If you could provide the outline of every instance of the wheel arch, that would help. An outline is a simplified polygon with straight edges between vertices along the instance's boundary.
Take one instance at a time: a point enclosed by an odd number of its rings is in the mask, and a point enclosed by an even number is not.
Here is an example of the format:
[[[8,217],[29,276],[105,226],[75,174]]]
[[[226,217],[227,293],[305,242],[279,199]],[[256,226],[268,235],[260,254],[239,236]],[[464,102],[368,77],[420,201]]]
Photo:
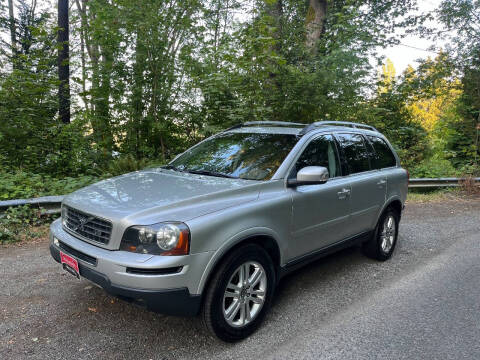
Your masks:
[[[275,234],[269,229],[261,229],[263,230],[254,232],[248,231],[250,234],[242,234],[234,238],[234,240],[226,242],[226,245],[217,250],[210,260],[203,274],[197,289],[197,294],[203,294],[209,283],[215,270],[227,256],[240,247],[249,244],[255,244],[263,248],[269,255],[272,259],[275,269],[277,282],[279,277],[279,271],[282,261],[282,257],[279,243]]]
[[[400,198],[395,196],[395,197],[390,198],[385,204],[381,210],[378,216],[379,219],[385,211],[386,210],[390,208],[394,209],[398,213],[399,217],[401,217],[404,206]]]

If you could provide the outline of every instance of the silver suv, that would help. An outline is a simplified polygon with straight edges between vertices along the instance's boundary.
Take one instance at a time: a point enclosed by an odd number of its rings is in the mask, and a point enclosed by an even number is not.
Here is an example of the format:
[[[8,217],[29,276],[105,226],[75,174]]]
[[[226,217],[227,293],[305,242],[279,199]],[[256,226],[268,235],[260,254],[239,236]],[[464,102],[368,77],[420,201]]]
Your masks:
[[[360,244],[367,255],[381,261],[390,258],[395,248],[401,214],[407,194],[408,174],[400,165],[398,157],[386,138],[372,127],[362,124],[339,122],[318,122],[310,125],[276,122],[250,122],[232,128],[206,139],[178,156],[166,166],[132,173],[103,181],[72,193],[63,200],[61,218],[51,224],[51,254],[68,272],[97,284],[110,293],[126,300],[146,305],[149,309],[171,315],[201,315],[208,329],[224,341],[234,341],[247,337],[260,325],[270,307],[277,283],[287,273],[325,255],[354,244]]]

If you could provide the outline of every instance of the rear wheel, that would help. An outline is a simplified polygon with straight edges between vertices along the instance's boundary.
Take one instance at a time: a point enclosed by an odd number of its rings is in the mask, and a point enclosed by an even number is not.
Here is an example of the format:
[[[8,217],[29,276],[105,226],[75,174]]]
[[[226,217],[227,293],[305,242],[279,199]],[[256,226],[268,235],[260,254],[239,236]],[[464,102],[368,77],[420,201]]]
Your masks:
[[[363,252],[369,257],[377,260],[384,261],[391,257],[395,248],[398,236],[399,215],[394,209],[387,209],[382,215],[379,220],[373,236],[370,240],[363,244]]]
[[[206,294],[202,312],[203,320],[206,326],[214,335],[227,342],[233,342],[246,338],[256,330],[264,319],[272,300],[275,283],[275,273],[272,261],[268,254],[260,246],[250,244],[239,248],[229,255],[215,271]]]

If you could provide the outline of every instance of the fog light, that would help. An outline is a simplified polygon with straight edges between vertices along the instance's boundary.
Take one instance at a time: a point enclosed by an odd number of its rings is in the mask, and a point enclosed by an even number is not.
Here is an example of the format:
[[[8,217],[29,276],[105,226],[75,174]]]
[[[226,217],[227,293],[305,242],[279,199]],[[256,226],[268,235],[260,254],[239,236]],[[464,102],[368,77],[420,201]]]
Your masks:
[[[54,237],[53,239],[53,243],[57,246],[59,246],[59,240],[58,239]]]

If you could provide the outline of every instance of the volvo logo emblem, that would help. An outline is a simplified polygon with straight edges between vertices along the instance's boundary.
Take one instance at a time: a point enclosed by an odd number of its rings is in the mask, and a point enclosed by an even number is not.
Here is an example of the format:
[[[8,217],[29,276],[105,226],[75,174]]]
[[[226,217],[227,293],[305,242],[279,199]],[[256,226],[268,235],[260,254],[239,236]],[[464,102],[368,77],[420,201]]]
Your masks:
[[[75,231],[84,230],[84,226],[92,220],[94,219],[94,217],[90,217],[83,216],[79,217],[79,224],[73,227],[72,230]]]

